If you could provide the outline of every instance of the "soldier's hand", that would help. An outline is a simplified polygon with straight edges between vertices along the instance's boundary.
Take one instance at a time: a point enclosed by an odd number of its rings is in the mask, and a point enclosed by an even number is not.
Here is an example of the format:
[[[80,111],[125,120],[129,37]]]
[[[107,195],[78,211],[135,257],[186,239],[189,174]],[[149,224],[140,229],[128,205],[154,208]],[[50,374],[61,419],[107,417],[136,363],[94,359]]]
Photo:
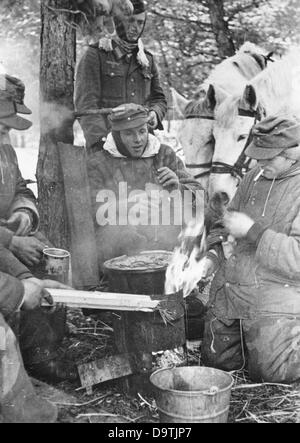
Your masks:
[[[7,221],[7,228],[13,231],[18,236],[25,236],[29,234],[31,232],[32,228],[32,219],[28,213],[26,212],[20,211],[12,214],[12,215]]]
[[[55,281],[51,280],[40,280],[35,278],[31,278],[22,281],[25,290],[23,303],[21,309],[24,310],[32,310],[37,308],[41,306],[43,300],[46,300],[49,306],[53,306],[54,302],[52,297],[46,288],[53,289],[70,289],[70,287]]]
[[[24,286],[24,298],[23,303],[21,309],[26,311],[29,310],[33,310],[41,306],[41,305],[43,298],[43,287],[39,282],[39,280],[32,278],[31,279],[23,280],[22,282]]]
[[[21,261],[27,266],[31,266],[38,265],[41,260],[43,251],[47,246],[36,238],[34,237],[24,237],[14,236],[11,244],[10,249],[17,258]]]
[[[255,223],[249,216],[243,213],[232,211],[229,212],[227,211],[224,216],[223,219],[224,224],[229,233],[235,238],[245,238],[248,232]]]
[[[179,180],[175,172],[171,170],[171,169],[167,167],[163,167],[158,170],[158,179],[160,184],[165,188],[171,187],[175,187],[177,190],[179,186]]]
[[[155,111],[150,111],[149,114],[149,120],[148,124],[151,129],[155,130],[158,126],[158,117]]]

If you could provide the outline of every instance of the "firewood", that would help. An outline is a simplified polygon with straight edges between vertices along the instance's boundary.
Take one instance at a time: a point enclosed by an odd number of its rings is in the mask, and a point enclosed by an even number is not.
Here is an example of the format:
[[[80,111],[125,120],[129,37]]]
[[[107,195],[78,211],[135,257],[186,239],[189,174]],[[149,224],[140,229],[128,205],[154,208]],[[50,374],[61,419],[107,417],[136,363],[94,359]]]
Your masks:
[[[133,294],[110,293],[102,292],[92,292],[71,290],[51,289],[47,289],[53,298],[55,303],[61,303],[73,308],[82,308],[100,310],[129,311],[152,312],[158,308],[159,300],[152,300],[150,296]]]

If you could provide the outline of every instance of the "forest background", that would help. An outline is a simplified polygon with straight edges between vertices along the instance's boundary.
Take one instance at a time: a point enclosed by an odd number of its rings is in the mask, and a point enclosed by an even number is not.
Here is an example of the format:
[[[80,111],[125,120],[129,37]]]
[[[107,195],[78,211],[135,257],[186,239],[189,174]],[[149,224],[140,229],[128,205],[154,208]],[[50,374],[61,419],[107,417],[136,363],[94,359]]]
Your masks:
[[[226,57],[231,55],[246,41],[250,41],[264,48],[266,53],[274,50],[279,56],[283,54],[292,46],[300,43],[300,0],[148,0],[148,21],[144,37],[145,45],[155,54],[159,67],[162,81],[167,95],[171,86],[187,97],[192,97],[201,83],[208,75],[213,67]],[[39,0],[0,0],[0,60],[7,72],[20,77],[26,84],[26,100],[33,110],[33,119],[37,131],[39,120],[39,74],[40,52],[40,29],[41,25]],[[77,61],[84,49],[83,41],[77,32]]]

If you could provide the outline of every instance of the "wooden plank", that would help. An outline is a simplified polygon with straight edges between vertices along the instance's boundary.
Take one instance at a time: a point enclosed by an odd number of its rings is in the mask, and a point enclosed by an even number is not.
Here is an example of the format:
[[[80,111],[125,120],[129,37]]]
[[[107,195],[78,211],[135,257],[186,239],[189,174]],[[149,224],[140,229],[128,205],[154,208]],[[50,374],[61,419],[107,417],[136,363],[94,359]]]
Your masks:
[[[159,300],[152,300],[150,296],[131,294],[124,294],[80,291],[72,290],[48,289],[47,290],[53,298],[55,303],[60,303],[75,308],[82,308],[103,310],[130,311],[153,312],[158,306],[160,302]]]
[[[91,388],[95,385],[108,381],[117,379],[131,375],[135,373],[136,371],[135,359],[133,354],[121,354],[104,358],[90,363],[84,364],[78,366],[78,370],[82,386],[87,389]]]
[[[60,143],[58,145],[61,165],[63,172],[66,204],[67,208],[69,225],[71,236],[71,249],[73,280],[74,286],[81,289],[92,287],[97,287],[99,283],[99,272],[97,252],[95,237],[95,232],[92,214],[91,201],[86,164],[86,153],[84,148]]]

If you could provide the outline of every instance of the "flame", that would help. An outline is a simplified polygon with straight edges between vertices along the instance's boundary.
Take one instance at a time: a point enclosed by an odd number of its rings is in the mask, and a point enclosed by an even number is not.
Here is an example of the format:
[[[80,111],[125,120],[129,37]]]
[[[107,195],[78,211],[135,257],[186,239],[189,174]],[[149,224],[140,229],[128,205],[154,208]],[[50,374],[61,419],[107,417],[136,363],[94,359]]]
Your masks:
[[[196,288],[199,281],[204,277],[207,263],[205,256],[207,250],[206,245],[206,232],[204,222],[199,223],[191,222],[183,232],[181,235],[181,243],[180,247],[176,248],[174,252],[173,258],[167,270],[166,275],[165,292],[167,295],[183,291],[184,298],[190,295],[192,291]]]

